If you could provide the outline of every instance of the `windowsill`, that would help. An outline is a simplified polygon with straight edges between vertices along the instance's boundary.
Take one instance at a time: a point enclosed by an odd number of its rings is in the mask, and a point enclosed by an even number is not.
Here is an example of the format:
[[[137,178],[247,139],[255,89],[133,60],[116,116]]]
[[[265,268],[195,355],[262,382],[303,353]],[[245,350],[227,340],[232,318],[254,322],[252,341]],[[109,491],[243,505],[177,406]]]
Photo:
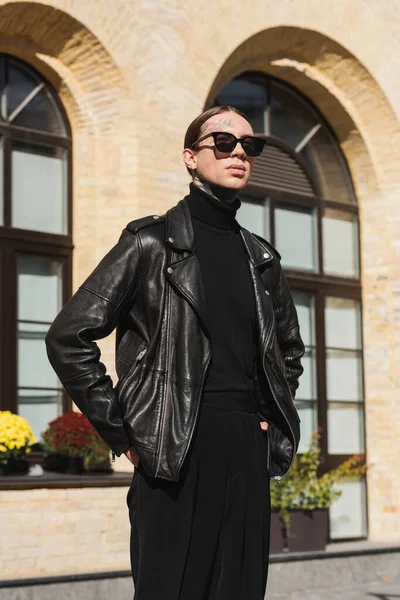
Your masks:
[[[96,487],[118,487],[129,486],[132,480],[133,472],[94,473],[79,475],[74,475],[49,471],[45,471],[43,475],[39,476],[19,475],[14,475],[0,476],[0,491],[9,490],[25,490],[45,488],[57,489]]]

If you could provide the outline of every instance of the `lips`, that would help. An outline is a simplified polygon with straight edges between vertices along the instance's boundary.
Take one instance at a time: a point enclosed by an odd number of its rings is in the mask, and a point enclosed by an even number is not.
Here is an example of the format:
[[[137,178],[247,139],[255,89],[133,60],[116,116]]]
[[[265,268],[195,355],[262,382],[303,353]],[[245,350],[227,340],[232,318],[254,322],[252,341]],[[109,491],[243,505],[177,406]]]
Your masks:
[[[244,174],[245,172],[245,168],[241,165],[232,165],[228,167],[227,168],[227,169],[233,172],[240,173]]]

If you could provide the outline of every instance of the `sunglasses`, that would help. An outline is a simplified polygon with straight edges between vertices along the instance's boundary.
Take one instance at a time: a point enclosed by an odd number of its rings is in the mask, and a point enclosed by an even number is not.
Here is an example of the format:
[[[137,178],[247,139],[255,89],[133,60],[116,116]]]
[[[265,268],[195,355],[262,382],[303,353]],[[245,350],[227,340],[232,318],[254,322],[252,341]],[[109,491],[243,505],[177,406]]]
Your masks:
[[[211,132],[194,142],[191,147],[194,147],[207,138],[211,136],[213,137],[215,146],[219,152],[228,153],[233,151],[237,144],[239,142],[247,155],[251,157],[255,157],[261,155],[262,152],[266,143],[265,139],[260,138],[253,136],[245,136],[241,138],[237,138],[234,134],[226,132]]]

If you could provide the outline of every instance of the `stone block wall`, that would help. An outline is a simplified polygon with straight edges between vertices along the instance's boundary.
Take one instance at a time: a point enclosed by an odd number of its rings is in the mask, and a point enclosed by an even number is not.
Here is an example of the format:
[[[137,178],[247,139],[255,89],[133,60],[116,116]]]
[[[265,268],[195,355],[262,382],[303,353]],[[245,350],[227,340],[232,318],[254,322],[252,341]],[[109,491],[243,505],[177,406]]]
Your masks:
[[[9,491],[0,491],[0,549],[1,563],[0,576],[1,580],[51,576],[69,574],[124,570],[130,569],[129,546],[130,526],[126,501],[127,487],[104,487],[100,488],[44,489]]]

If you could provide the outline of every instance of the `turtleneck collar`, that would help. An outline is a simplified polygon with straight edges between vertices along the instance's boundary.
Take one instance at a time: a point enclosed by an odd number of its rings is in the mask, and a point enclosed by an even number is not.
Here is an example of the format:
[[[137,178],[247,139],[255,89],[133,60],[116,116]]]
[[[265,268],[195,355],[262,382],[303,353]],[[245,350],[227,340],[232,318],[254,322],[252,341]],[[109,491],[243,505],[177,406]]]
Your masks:
[[[236,220],[236,214],[241,205],[240,198],[235,198],[231,204],[218,199],[206,190],[191,182],[190,187],[190,193],[187,200],[188,207],[192,217],[219,229],[234,230],[240,229],[240,226]]]

